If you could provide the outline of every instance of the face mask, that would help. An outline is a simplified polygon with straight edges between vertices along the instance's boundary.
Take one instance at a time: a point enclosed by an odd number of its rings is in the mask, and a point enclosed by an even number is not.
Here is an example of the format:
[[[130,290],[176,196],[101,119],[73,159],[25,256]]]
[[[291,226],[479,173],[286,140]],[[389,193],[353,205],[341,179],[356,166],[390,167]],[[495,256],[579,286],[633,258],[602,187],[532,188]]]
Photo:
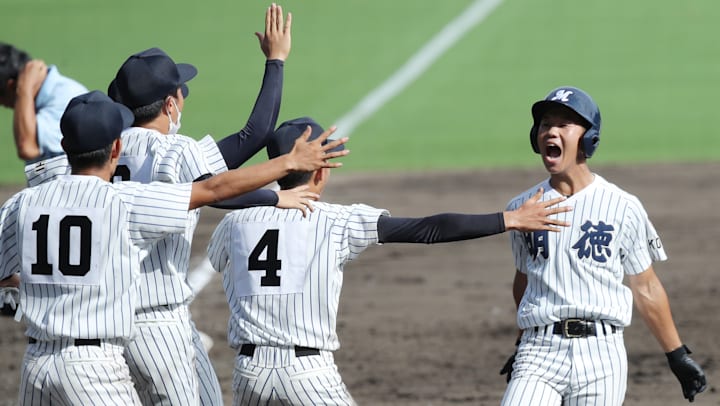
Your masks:
[[[181,126],[181,118],[182,114],[180,110],[179,110],[175,101],[172,97],[171,100],[175,109],[177,113],[177,121],[173,123],[172,117],[169,110],[168,109],[169,123],[168,134],[172,135],[177,134]]]

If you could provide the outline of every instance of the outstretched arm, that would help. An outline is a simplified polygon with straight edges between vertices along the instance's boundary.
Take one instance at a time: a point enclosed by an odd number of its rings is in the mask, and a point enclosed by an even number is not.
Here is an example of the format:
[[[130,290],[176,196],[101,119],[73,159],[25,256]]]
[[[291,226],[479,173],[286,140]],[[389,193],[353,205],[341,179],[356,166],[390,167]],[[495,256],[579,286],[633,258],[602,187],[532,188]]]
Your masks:
[[[516,210],[481,215],[448,213],[440,214],[419,218],[396,218],[384,216],[380,217],[378,221],[379,243],[395,242],[422,243],[429,244],[464,240],[478,238],[501,233],[507,230],[532,231],[539,230],[558,231],[557,226],[567,226],[568,223],[551,218],[552,215],[569,211],[571,207],[551,207],[564,200],[562,197],[547,201],[538,201],[543,192],[541,190]]]
[[[256,32],[262,50],[266,57],[265,71],[261,88],[250,116],[244,127],[238,132],[228,136],[218,142],[218,146],[229,169],[237,168],[266,146],[268,139],[272,134],[276,125],[281,103],[284,62],[290,53],[292,15],[288,12],[287,21],[283,22],[282,6],[272,5],[266,13],[265,33]]]
[[[308,141],[312,131],[309,125],[305,131],[295,142],[293,150],[289,153],[259,164],[247,167],[243,167],[221,173],[201,181],[193,182],[190,203],[187,209],[193,209],[218,202],[257,189],[294,171],[313,171],[320,168],[333,168],[342,166],[342,163],[330,163],[330,159],[344,156],[350,153],[347,149],[335,152],[327,152],[347,142],[347,136],[322,145],[335,130],[334,126],[312,141]]]

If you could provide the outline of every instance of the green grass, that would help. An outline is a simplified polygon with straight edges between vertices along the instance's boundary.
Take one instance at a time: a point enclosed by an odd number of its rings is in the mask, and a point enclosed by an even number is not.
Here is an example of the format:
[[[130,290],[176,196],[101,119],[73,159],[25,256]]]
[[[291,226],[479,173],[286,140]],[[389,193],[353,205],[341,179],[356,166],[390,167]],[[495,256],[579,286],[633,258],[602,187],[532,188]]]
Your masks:
[[[343,171],[436,169],[540,165],[529,146],[530,105],[557,85],[572,84],[589,91],[601,107],[604,122],[601,145],[592,162],[617,163],[718,160],[720,138],[714,135],[715,75],[720,58],[714,30],[720,14],[720,3],[710,0],[635,2],[612,0],[593,2],[570,0],[507,0],[483,22],[472,30],[418,80],[353,132]],[[15,44],[95,89],[104,89],[128,54],[156,45],[164,49],[178,61],[194,63],[201,73],[190,82],[191,94],[184,111],[182,133],[197,137],[209,133],[219,138],[243,127],[258,91],[264,60],[252,32],[263,29],[265,1],[174,1],[4,0],[0,21],[4,40]],[[329,126],[390,75],[472,1],[397,0],[289,1],[280,4],[294,14],[293,49],[286,66],[285,89],[280,121],[307,114]],[[15,156],[11,132],[11,111],[0,113],[0,182],[22,182],[22,164]]]

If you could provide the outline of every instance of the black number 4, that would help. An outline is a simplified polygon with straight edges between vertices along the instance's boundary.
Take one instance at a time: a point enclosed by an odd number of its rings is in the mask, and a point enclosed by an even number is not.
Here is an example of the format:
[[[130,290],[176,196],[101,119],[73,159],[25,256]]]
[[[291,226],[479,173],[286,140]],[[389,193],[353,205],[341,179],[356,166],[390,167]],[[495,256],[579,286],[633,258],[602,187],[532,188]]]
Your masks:
[[[276,273],[281,269],[282,261],[277,258],[278,250],[279,229],[271,229],[266,231],[258,243],[250,254],[248,260],[248,271],[266,271],[265,276],[261,277],[261,286],[280,286],[280,278]],[[260,256],[267,247],[266,259],[261,260]]]
[[[84,276],[90,271],[92,228],[92,222],[87,216],[74,216],[70,215],[65,217],[60,221],[59,228],[59,261],[58,268],[62,274],[70,276]],[[37,232],[36,246],[37,250],[37,263],[32,264],[31,269],[31,274],[48,275],[52,274],[52,265],[48,260],[48,231],[49,215],[41,215],[36,222],[32,223],[32,230]],[[70,250],[71,228],[78,227],[80,231],[79,245],[80,251],[80,262],[76,265],[70,264]]]

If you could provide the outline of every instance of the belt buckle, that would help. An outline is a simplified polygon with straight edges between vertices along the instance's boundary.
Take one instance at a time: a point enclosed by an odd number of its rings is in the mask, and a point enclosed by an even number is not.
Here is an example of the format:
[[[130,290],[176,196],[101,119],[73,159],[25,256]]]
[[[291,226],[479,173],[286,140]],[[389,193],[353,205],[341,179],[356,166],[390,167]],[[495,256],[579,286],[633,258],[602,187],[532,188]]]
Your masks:
[[[572,318],[574,319],[567,319],[562,321],[562,331],[563,337],[568,338],[582,338],[586,336],[586,331],[585,334],[576,334],[572,333],[569,331],[569,327],[570,323],[579,323],[583,321],[582,319]]]

